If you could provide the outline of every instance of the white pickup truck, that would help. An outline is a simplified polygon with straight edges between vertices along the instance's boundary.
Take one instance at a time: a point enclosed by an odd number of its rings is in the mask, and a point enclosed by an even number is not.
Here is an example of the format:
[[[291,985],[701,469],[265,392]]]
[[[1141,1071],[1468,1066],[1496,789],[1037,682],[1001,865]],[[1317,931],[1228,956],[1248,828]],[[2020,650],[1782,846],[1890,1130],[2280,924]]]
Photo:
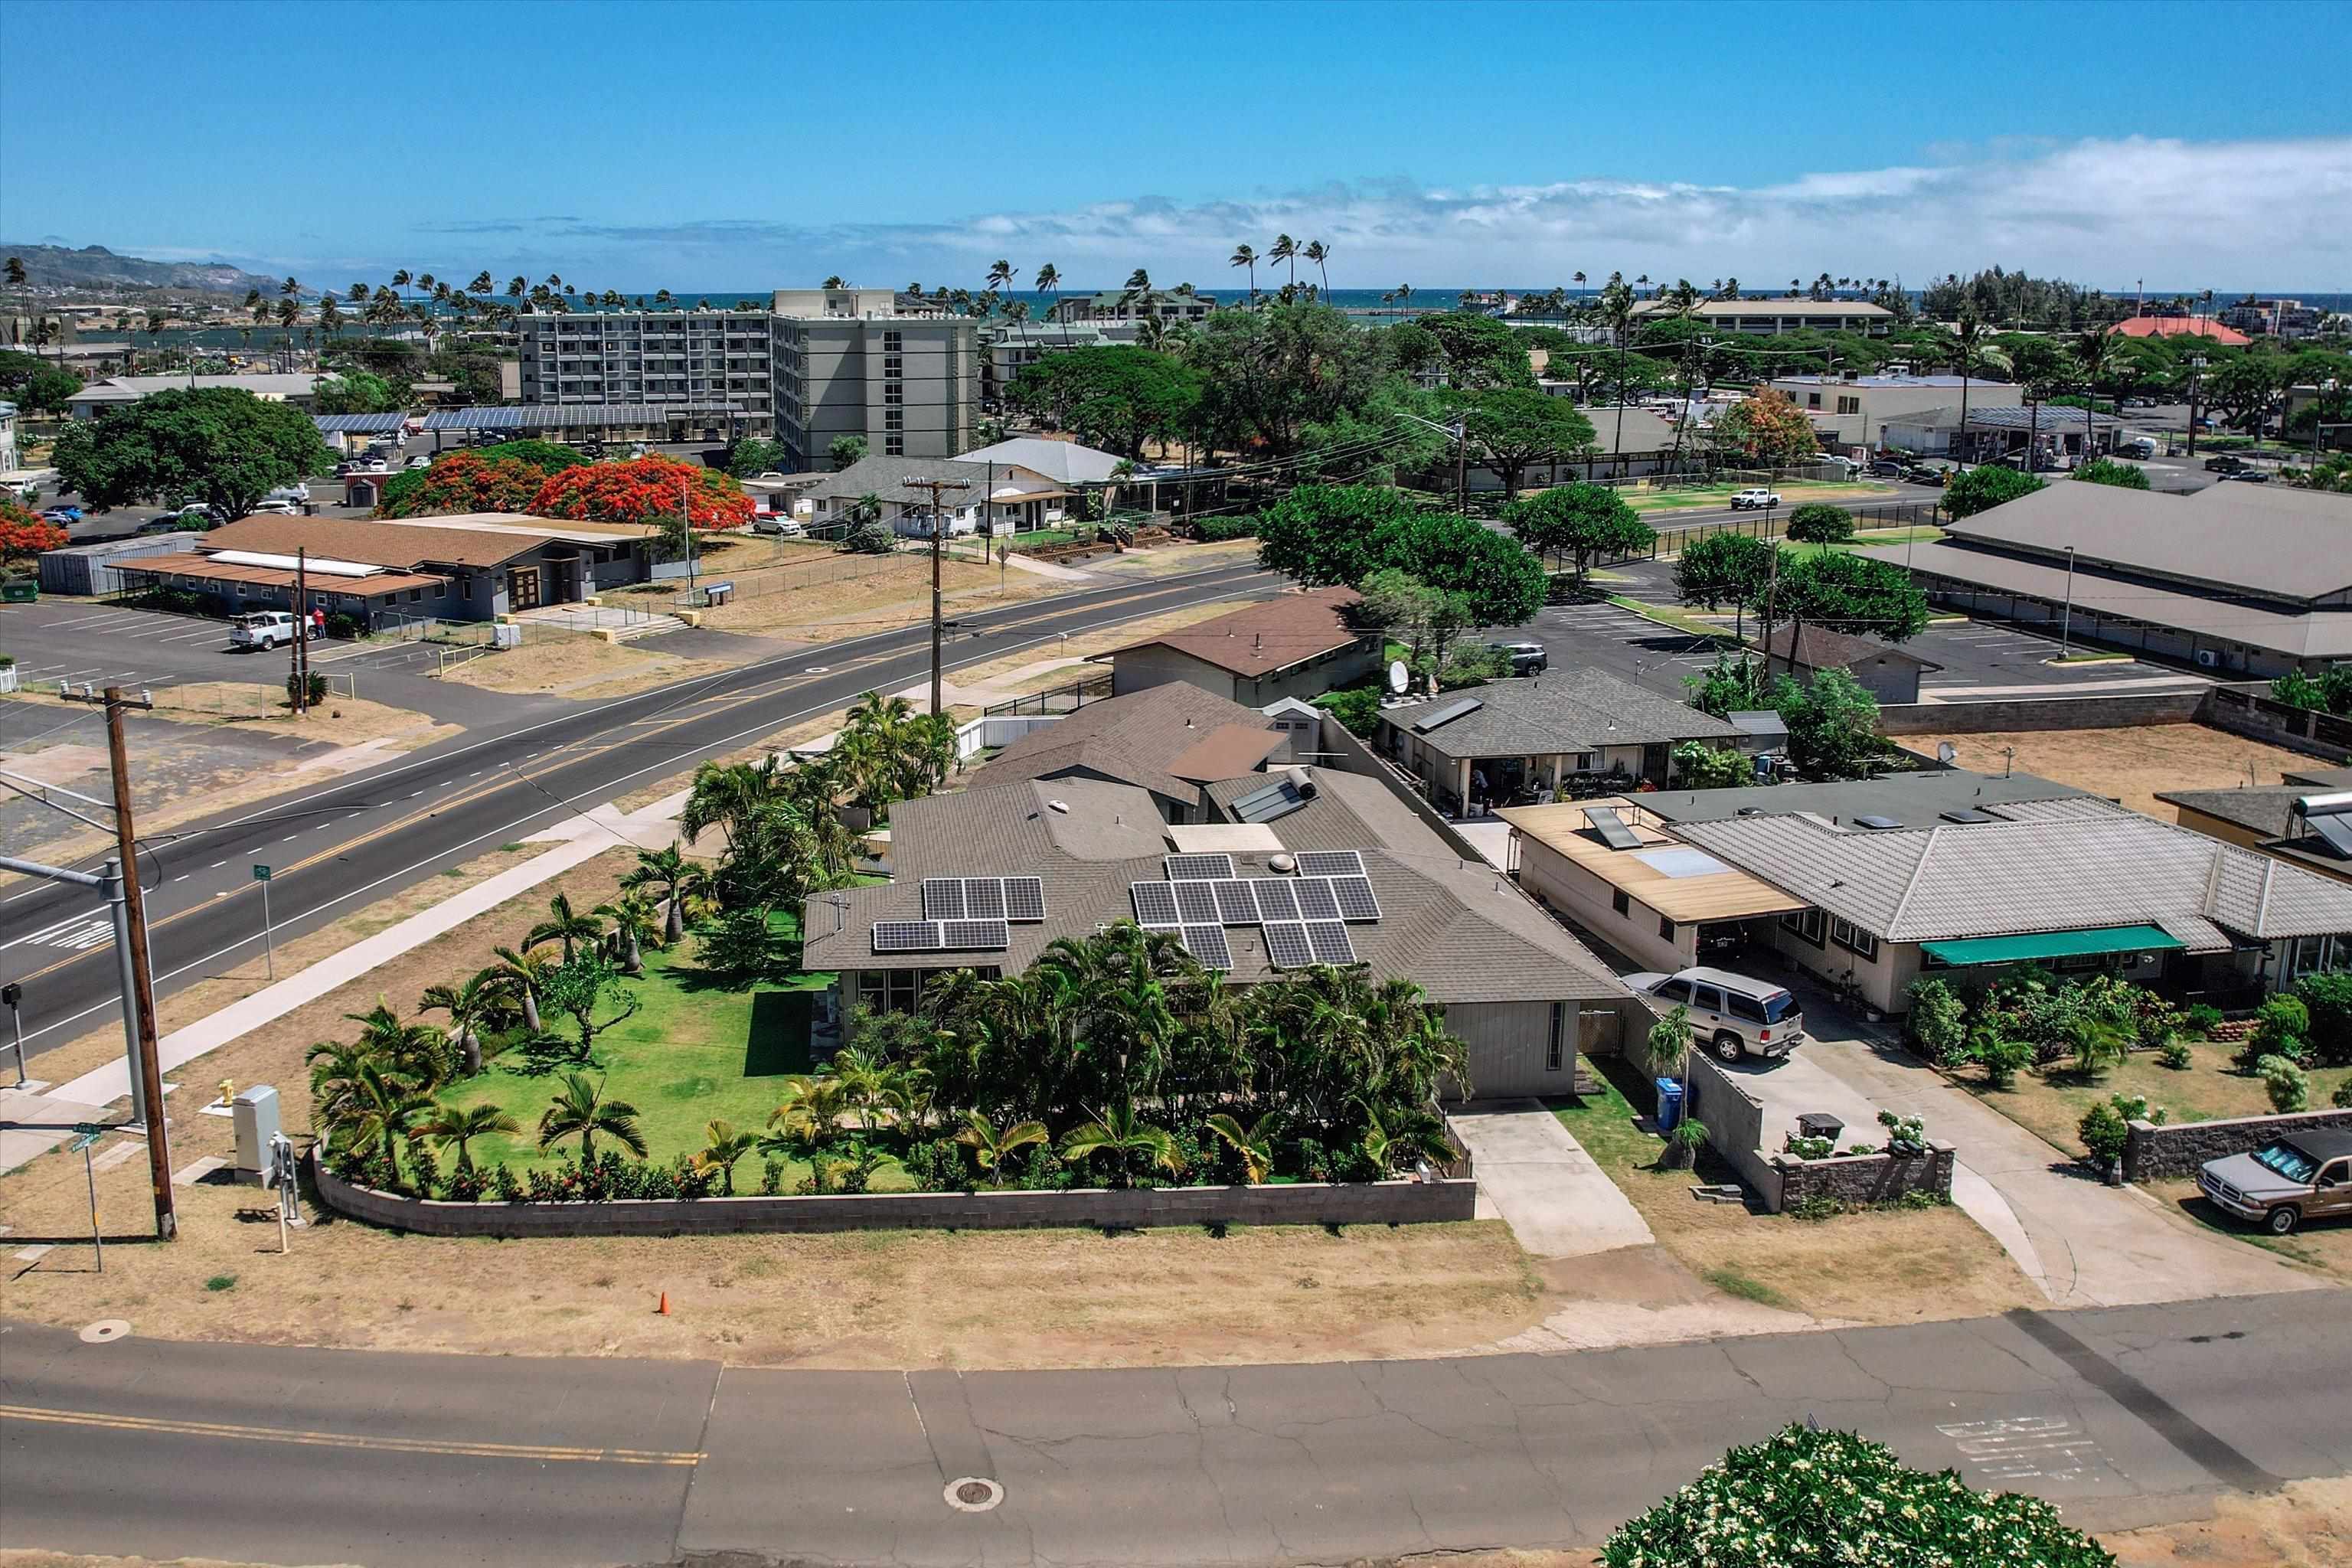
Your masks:
[[[1730,499],[1729,505],[1734,510],[1767,509],[1780,507],[1782,499],[1777,492],[1766,488],[1749,488],[1736,492]]]
[[[267,650],[293,643],[296,628],[291,613],[280,611],[265,611],[238,616],[232,621],[231,642],[232,647],[254,650]]]

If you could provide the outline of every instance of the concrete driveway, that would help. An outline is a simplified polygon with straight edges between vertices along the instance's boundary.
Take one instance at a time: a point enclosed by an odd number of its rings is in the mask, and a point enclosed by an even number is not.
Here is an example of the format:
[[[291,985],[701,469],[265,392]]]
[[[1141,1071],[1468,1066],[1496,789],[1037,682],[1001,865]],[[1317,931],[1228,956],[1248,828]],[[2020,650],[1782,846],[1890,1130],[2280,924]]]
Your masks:
[[[1640,1214],[1550,1111],[1532,1099],[1473,1102],[1450,1113],[1451,1123],[1472,1154],[1482,1211],[1489,1205],[1509,1225],[1523,1249],[1537,1258],[1570,1258],[1651,1244],[1654,1237]]]

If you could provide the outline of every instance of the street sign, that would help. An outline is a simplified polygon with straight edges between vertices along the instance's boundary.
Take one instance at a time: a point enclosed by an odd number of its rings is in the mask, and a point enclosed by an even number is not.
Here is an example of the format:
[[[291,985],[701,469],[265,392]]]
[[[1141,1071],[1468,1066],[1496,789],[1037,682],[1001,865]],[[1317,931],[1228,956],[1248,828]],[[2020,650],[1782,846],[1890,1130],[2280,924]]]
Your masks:
[[[266,883],[271,879],[271,868],[263,864],[255,864],[252,868],[253,880]]]
[[[731,593],[735,585],[730,579],[705,584],[702,590],[707,594],[721,594]]]
[[[100,1140],[102,1134],[100,1130],[94,1129],[77,1137],[69,1146],[69,1152],[79,1152],[85,1151]]]

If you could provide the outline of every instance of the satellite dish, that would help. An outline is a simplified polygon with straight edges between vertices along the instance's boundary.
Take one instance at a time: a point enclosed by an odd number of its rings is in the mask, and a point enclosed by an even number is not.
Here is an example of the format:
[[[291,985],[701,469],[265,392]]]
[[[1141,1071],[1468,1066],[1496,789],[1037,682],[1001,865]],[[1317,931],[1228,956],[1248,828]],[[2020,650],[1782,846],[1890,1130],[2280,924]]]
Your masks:
[[[1937,743],[1937,755],[1939,763],[1948,766],[1955,763],[1957,754],[1956,748],[1952,742],[1946,741]]]
[[[1402,694],[1407,690],[1410,681],[1410,672],[1403,660],[1392,660],[1388,668],[1388,684],[1392,692]]]

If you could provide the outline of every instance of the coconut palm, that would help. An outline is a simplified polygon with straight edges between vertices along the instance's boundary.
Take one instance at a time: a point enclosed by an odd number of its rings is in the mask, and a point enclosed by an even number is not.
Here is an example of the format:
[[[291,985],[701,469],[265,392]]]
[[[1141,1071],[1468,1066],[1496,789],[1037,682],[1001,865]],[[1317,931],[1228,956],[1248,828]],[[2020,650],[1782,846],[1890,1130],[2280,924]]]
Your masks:
[[[1013,280],[1013,270],[1009,260],[1000,258],[991,264],[986,276],[986,288],[992,293],[1010,289]]]
[[[2087,462],[2094,453],[2094,413],[2098,385],[2107,379],[2115,364],[2114,340],[2105,328],[2093,328],[2078,334],[2074,349],[2074,358],[2082,374],[2085,395],[2085,428],[2083,456]]]
[[[648,1147],[636,1121],[637,1110],[633,1103],[604,1098],[609,1079],[602,1078],[593,1081],[583,1072],[567,1073],[563,1089],[553,1097],[539,1123],[538,1142],[541,1148],[550,1148],[569,1136],[580,1139],[580,1160],[583,1165],[593,1160],[593,1141],[598,1134],[607,1135],[642,1159]]]
[[[977,1164],[996,1179],[994,1184],[1002,1185],[1006,1161],[1020,1149],[1050,1142],[1050,1134],[1043,1123],[1033,1120],[1017,1122],[1000,1129],[977,1109],[965,1112],[965,1125],[956,1135],[956,1142],[971,1150]]]
[[[429,1091],[446,1079],[454,1061],[451,1043],[442,1030],[426,1024],[404,1024],[381,994],[377,1005],[363,1014],[347,1014],[344,1017],[361,1026],[358,1048],[415,1081],[420,1089]]]
[[[415,1124],[415,1134],[431,1139],[441,1151],[456,1150],[457,1170],[469,1172],[474,1168],[468,1144],[474,1138],[516,1134],[521,1131],[520,1122],[509,1112],[493,1102],[460,1107],[445,1100],[435,1102],[428,1113]]]
[[[1231,1113],[1218,1113],[1206,1118],[1205,1128],[1231,1147],[1243,1162],[1247,1181],[1254,1184],[1264,1184],[1273,1173],[1275,1159],[1275,1140],[1284,1121],[1280,1113],[1269,1111],[1245,1129]]]
[[[575,911],[567,895],[560,892],[549,900],[550,918],[532,926],[526,934],[525,944],[527,950],[549,942],[561,942],[563,963],[570,964],[574,957],[576,941],[595,942],[602,934],[602,927],[592,916]]]
[[[1127,281],[1121,299],[1122,307],[1139,300],[1148,311],[1150,307],[1151,284],[1146,268],[1139,268],[1132,270]]]
[[[419,1013],[443,1010],[450,1014],[449,1037],[461,1057],[464,1075],[478,1074],[483,1067],[478,1028],[506,1003],[496,970],[485,969],[454,985],[444,984],[430,986],[420,996]]]
[[[1289,283],[1295,289],[1296,279],[1296,264],[1299,252],[1298,243],[1285,232],[1278,235],[1266,254],[1269,262],[1287,263],[1289,270]]]
[[[1129,1106],[1113,1105],[1064,1136],[1060,1151],[1067,1158],[1083,1162],[1106,1152],[1114,1157],[1119,1179],[1125,1181],[1130,1159],[1140,1154],[1150,1168],[1165,1170],[1171,1175],[1181,1173],[1184,1163],[1174,1139],[1165,1129],[1142,1121]]]
[[[739,1162],[757,1149],[761,1141],[757,1133],[739,1131],[725,1119],[713,1119],[706,1124],[707,1145],[695,1157],[696,1167],[706,1170],[716,1169],[721,1173],[722,1191],[727,1195],[734,1195],[733,1171]]]
[[[1333,247],[1319,238],[1309,242],[1299,252],[1301,258],[1309,261],[1317,267],[1321,277],[1323,294],[1328,297],[1329,290],[1328,276],[1328,260]]]
[[[1256,298],[1255,283],[1255,264],[1259,258],[1257,253],[1249,244],[1237,245],[1229,260],[1229,266],[1247,268],[1248,288],[1250,300],[1254,304]]]
[[[520,952],[502,945],[492,949],[498,962],[484,973],[494,974],[502,993],[520,1005],[527,1028],[535,1034],[542,1029],[538,1000],[549,972],[555,966],[551,956],[528,948]]]

